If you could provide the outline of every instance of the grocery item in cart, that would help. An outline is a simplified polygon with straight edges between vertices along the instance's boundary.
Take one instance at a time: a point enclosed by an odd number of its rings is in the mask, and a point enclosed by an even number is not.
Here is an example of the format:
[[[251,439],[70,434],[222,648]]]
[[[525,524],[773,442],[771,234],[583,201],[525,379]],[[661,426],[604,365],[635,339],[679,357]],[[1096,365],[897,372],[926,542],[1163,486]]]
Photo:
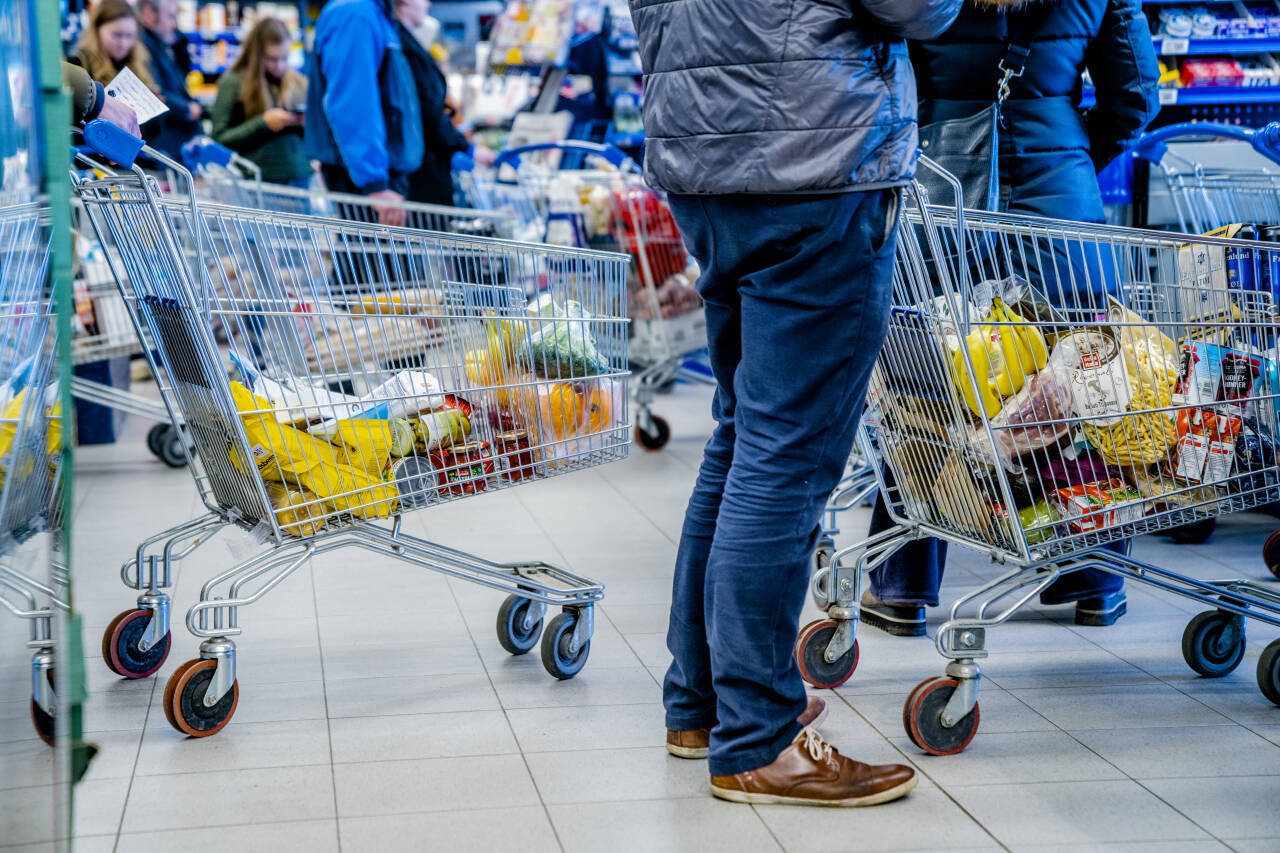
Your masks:
[[[1091,423],[1106,426],[1118,422],[1132,400],[1132,393],[1123,355],[1115,330],[1110,328],[1096,327],[1064,333],[1054,342],[1054,354],[1057,361],[1067,372],[1073,399],[1072,407],[1075,414]]]
[[[573,300],[557,303],[547,294],[529,304],[529,314],[539,319],[529,341],[532,354],[534,372],[541,378],[571,380],[596,376],[609,372],[608,362],[599,351],[590,329],[591,317],[579,303]]]
[[[1087,532],[1099,530],[1138,520],[1144,515],[1144,505],[1141,493],[1129,486],[1119,479],[1092,483],[1060,489],[1056,496],[1059,509],[1069,528],[1076,532]]]
[[[325,526],[325,514],[321,508],[319,499],[312,493],[305,489],[289,487],[282,483],[268,481],[264,483],[269,501],[281,529],[292,536],[305,537],[314,535]]]

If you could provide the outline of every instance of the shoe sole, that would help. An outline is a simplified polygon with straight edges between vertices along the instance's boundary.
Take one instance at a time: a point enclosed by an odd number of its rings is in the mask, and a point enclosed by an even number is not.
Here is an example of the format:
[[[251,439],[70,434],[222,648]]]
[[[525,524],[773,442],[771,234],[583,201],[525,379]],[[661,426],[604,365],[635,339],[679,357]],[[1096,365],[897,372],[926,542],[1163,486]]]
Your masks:
[[[1114,624],[1121,617],[1127,613],[1127,602],[1123,602],[1113,610],[1103,611],[1083,611],[1076,609],[1075,624],[1083,626],[1096,627],[1106,627]]]
[[[666,746],[668,753],[676,757],[684,759],[703,759],[707,758],[709,750],[707,747],[686,747],[676,746],[668,743]]]
[[[918,785],[918,774],[907,781],[893,788],[872,795],[838,800],[827,800],[766,794],[719,788],[714,785],[710,786],[713,796],[728,801],[747,804],[764,805],[791,805],[839,808],[872,806],[894,801],[904,796]]]
[[[894,636],[911,637],[925,636],[926,631],[926,623],[921,621],[896,619],[871,610],[864,607],[860,612],[860,618],[862,622]]]

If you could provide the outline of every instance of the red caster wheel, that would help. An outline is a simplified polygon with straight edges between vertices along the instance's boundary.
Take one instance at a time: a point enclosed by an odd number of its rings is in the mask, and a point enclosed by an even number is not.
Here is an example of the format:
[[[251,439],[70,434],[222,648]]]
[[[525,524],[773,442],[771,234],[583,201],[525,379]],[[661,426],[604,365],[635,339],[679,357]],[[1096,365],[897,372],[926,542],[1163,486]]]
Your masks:
[[[939,756],[956,754],[964,750],[976,735],[980,719],[980,711],[976,701],[972,711],[950,729],[942,724],[942,713],[959,683],[951,677],[936,677],[922,682],[910,695],[904,708],[904,719],[908,736],[915,744],[928,753]]]
[[[130,679],[140,679],[151,675],[161,668],[167,658],[170,648],[171,636],[167,631],[160,642],[145,651],[141,650],[138,644],[155,612],[147,609],[132,609],[124,612],[115,617],[104,632],[102,644],[102,653],[107,666],[115,673]]]
[[[44,710],[33,695],[30,702],[30,712],[34,728],[39,737],[49,746],[55,746],[56,719]],[[49,684],[52,688],[54,682],[54,670],[48,669],[46,675]]]
[[[231,689],[212,707],[205,705],[204,698],[208,685],[212,681],[217,662],[211,659],[195,659],[182,664],[171,676],[166,686],[164,698],[164,706],[167,719],[178,731],[193,737],[206,737],[217,733],[229,723],[238,703],[238,683],[233,682]]]
[[[1270,535],[1265,541],[1263,547],[1263,559],[1270,572],[1278,578],[1280,578],[1280,529]]]
[[[845,683],[852,675],[856,669],[859,657],[859,648],[856,638],[852,647],[834,662],[828,662],[823,655],[839,627],[834,620],[818,620],[807,625],[801,630],[796,642],[794,654],[804,680],[816,688],[835,688]]]

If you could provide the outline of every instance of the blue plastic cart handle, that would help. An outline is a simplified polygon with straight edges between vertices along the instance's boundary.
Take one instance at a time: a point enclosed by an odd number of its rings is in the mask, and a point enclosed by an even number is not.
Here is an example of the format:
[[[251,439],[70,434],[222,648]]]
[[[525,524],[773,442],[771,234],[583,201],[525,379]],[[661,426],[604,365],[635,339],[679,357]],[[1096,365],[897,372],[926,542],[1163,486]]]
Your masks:
[[[628,168],[639,170],[630,157],[615,146],[576,140],[567,140],[560,142],[537,143],[506,150],[497,156],[494,166],[499,172],[504,165],[509,165],[513,168],[518,169],[522,155],[533,152],[554,150],[565,151],[574,151],[598,155],[619,169]]]
[[[99,155],[126,168],[133,168],[135,161],[145,144],[143,140],[108,122],[100,119],[95,119],[85,125],[83,135],[87,146]]]
[[[1159,163],[1168,151],[1167,143],[1177,138],[1202,137],[1216,137],[1247,141],[1258,153],[1280,164],[1280,123],[1273,122],[1258,130],[1240,126],[1213,122],[1189,122],[1168,125],[1144,134],[1134,148],[1134,154],[1153,163]]]
[[[182,154],[184,162],[190,167],[197,167],[205,165],[214,165],[229,168],[235,153],[229,148],[215,142],[208,137],[196,137],[182,146]]]

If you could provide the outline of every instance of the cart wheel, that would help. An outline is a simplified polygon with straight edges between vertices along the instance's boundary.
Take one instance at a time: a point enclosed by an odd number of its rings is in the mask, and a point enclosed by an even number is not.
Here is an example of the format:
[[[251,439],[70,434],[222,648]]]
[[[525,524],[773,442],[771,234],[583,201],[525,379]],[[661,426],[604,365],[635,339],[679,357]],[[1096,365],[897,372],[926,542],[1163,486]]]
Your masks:
[[[638,443],[647,450],[656,451],[664,447],[670,439],[670,428],[667,420],[655,415],[650,415],[651,431],[645,431],[637,424],[635,431],[635,436]]]
[[[1270,535],[1263,544],[1263,558],[1270,572],[1278,578],[1280,578],[1280,529]]]
[[[162,448],[166,433],[172,425],[165,423],[156,423],[148,432],[146,438],[146,444],[151,453],[159,459],[162,454]]]
[[[828,538],[822,538],[818,542],[813,555],[813,565],[814,571],[820,571],[825,568],[829,568],[832,564],[834,555],[836,551],[834,542]]]
[[[119,675],[132,679],[140,679],[154,674],[164,663],[170,650],[171,634],[167,632],[160,642],[144,652],[138,648],[138,644],[154,614],[153,610],[133,609],[124,612],[115,617],[104,632],[102,647],[103,656],[108,668]]]
[[[1176,544],[1200,544],[1208,540],[1212,535],[1216,527],[1216,518],[1211,517],[1170,529],[1168,533]]]
[[[1243,617],[1223,611],[1208,611],[1197,615],[1187,624],[1182,641],[1182,651],[1187,664],[1200,675],[1212,678],[1225,676],[1237,668],[1244,657],[1246,645],[1245,630]]]
[[[212,707],[204,705],[204,697],[217,665],[214,659],[196,659],[184,663],[174,672],[166,686],[165,694],[166,716],[178,731],[193,737],[205,737],[215,734],[227,725],[235,711],[238,701],[238,682],[233,682],[231,690]]]
[[[976,702],[971,712],[951,728],[943,726],[941,718],[944,710],[958,684],[957,680],[947,677],[936,677],[923,682],[908,696],[908,704],[903,708],[908,737],[920,748],[933,755],[951,755],[964,751],[976,734],[980,719],[980,709]]]
[[[574,628],[577,622],[577,616],[571,612],[562,612],[551,620],[543,633],[541,644],[541,653],[544,666],[549,673],[558,679],[564,680],[572,678],[581,671],[587,659],[590,648],[590,639],[583,644],[574,655],[569,648]]]
[[[794,654],[804,680],[817,688],[835,688],[845,683],[853,674],[857,666],[860,651],[856,638],[852,647],[834,662],[827,662],[823,654],[833,638],[838,626],[834,620],[818,620],[807,625],[801,630],[796,642]]]
[[[910,723],[910,712],[914,704],[917,694],[923,689],[927,687],[937,680],[946,680],[941,676],[927,679],[920,683],[913,689],[904,703],[903,708],[902,720],[903,728],[911,742],[919,748],[924,749],[922,745],[916,741]]]
[[[1257,678],[1259,686],[1264,696],[1276,705],[1280,705],[1280,638],[1271,642],[1264,650],[1259,660],[1257,671]]]
[[[543,619],[540,619],[526,630],[523,626],[528,609],[532,604],[531,600],[512,593],[504,600],[498,611],[496,628],[499,643],[505,650],[514,655],[526,654],[536,646],[543,627]]]
[[[159,458],[168,466],[174,468],[182,468],[188,464],[188,451],[185,433],[169,424],[160,446]]]
[[[55,746],[56,721],[54,717],[42,709],[33,695],[30,702],[30,712],[34,728],[39,737],[50,746]],[[54,685],[54,672],[52,668],[46,671],[46,676],[50,685]]]

